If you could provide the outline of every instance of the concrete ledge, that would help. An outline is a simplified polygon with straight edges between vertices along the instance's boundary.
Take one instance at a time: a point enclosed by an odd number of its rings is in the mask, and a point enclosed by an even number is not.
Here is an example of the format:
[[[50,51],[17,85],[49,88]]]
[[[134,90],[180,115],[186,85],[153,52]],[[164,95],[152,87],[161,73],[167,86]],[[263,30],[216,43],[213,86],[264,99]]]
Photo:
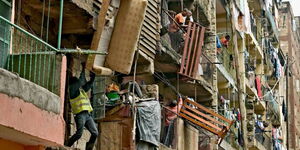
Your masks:
[[[65,124],[63,117],[64,116],[43,110],[42,110],[35,106],[31,103],[28,103],[16,97],[11,97],[5,94],[0,93],[0,138],[12,141],[26,145],[30,146],[31,145],[54,146],[62,146],[64,142]]]
[[[20,77],[19,76],[8,71],[0,68],[0,92],[12,97],[17,97],[21,99],[26,102],[34,104],[37,107],[43,110],[44,110],[55,113],[55,114],[59,114],[61,110],[60,99],[60,97],[51,92],[44,88],[34,83]]]

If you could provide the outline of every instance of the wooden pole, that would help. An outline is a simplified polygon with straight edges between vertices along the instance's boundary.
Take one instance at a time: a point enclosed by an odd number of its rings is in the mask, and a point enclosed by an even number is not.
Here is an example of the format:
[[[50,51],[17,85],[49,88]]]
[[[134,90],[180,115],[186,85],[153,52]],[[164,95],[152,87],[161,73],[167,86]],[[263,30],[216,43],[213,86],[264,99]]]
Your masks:
[[[236,69],[236,75],[237,83],[238,95],[239,105],[241,116],[241,125],[243,133],[243,138],[244,144],[243,149],[247,150],[248,147],[247,132],[248,134],[247,129],[246,112],[245,101],[245,97],[243,93],[244,89],[242,88],[244,83],[240,80],[243,78],[242,70],[242,66],[239,65],[243,64],[241,65],[245,64],[240,60],[239,50],[238,48],[237,33],[235,25],[235,20],[233,16],[234,12],[234,5],[235,5],[233,1],[231,1],[230,5],[231,15],[231,19],[233,35],[232,41],[233,39],[233,43],[235,59],[234,58]]]
[[[103,0],[102,3],[101,8],[99,12],[98,17],[96,31],[94,33],[90,49],[93,50],[97,51],[98,47],[99,47],[99,43],[101,36],[103,30],[105,25],[105,17],[109,8],[109,3],[110,5],[111,0]],[[89,55],[86,63],[86,67],[87,69],[92,71],[93,69],[94,62],[95,58],[95,55]]]

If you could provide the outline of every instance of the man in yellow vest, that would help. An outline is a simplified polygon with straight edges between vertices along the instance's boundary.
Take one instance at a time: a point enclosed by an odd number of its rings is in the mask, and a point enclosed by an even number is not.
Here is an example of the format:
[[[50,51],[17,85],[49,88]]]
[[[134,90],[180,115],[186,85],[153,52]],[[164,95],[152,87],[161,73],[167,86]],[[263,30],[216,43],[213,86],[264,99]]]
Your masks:
[[[70,102],[73,114],[75,115],[75,121],[77,130],[75,134],[66,142],[66,145],[70,147],[78,140],[80,139],[83,133],[83,128],[85,127],[91,134],[91,136],[89,140],[86,144],[86,150],[92,150],[98,135],[98,130],[94,121],[91,115],[91,113],[93,110],[88,96],[86,92],[87,92],[91,89],[93,82],[95,78],[95,74],[92,72],[90,72],[90,79],[87,83],[85,76],[85,70],[84,65],[83,63],[82,71],[80,75],[79,79],[75,76],[71,77],[69,80],[70,85],[69,83]]]

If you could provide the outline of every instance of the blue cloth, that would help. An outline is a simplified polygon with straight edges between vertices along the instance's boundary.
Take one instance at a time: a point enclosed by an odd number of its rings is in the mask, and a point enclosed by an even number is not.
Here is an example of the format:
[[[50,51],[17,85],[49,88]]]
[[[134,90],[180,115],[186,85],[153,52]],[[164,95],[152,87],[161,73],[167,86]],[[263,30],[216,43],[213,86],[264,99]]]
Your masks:
[[[281,76],[281,67],[280,60],[277,58],[275,62],[275,77],[279,79]]]
[[[216,42],[217,48],[222,48],[222,45],[220,40],[218,36],[216,36]]]

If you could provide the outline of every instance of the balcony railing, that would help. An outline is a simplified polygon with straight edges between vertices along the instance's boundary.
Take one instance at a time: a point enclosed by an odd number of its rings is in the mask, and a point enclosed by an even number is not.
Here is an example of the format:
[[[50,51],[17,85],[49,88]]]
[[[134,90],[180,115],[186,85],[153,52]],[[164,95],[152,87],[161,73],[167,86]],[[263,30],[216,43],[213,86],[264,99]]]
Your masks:
[[[40,39],[25,30],[14,24],[13,24],[8,20],[1,16],[0,17],[0,67],[10,71],[17,73],[21,77],[31,81],[45,88],[54,93],[58,94],[56,87],[57,77],[56,57],[57,49]]]

